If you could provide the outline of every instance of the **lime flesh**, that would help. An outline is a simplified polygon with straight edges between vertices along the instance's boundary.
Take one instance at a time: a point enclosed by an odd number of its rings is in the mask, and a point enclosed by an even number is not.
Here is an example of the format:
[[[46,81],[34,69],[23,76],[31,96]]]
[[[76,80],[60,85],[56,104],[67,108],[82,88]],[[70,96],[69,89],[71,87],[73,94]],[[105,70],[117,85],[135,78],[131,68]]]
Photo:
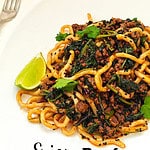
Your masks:
[[[37,87],[38,86],[39,86],[41,80],[44,76],[46,72],[46,63],[44,58],[42,54],[43,53],[40,53],[30,61],[22,70],[18,75],[15,81],[15,85],[19,87],[24,89],[31,90]]]

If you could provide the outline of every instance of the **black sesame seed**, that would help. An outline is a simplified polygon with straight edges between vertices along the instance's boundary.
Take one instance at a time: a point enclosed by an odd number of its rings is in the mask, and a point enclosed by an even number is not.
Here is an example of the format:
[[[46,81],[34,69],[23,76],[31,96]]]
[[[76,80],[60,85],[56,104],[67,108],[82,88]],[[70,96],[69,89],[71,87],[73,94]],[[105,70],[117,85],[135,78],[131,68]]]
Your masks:
[[[107,145],[107,142],[103,142],[103,145]]]
[[[115,139],[115,141],[119,141],[119,139]]]

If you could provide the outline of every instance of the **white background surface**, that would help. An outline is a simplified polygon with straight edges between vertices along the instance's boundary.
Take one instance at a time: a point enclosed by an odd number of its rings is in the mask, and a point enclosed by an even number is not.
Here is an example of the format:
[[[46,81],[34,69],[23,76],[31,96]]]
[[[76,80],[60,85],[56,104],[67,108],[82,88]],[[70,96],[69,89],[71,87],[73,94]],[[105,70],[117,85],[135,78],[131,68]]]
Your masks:
[[[6,42],[9,38],[9,37],[12,33],[16,27],[28,13],[42,0],[22,0],[19,12],[16,18],[9,22],[3,25],[0,25],[0,46],[1,44],[0,49],[0,54],[3,49],[6,43]],[[1,11],[3,6],[4,0],[0,0],[0,9]]]
[[[147,25],[150,25],[150,0],[144,0],[140,1],[136,0],[128,0],[124,1],[120,0],[71,0],[22,0],[22,2],[19,13],[15,19],[1,27],[0,28],[0,150],[34,150],[34,143],[38,142],[42,142],[42,147],[37,147],[37,150],[81,150],[84,148],[90,148],[92,150],[97,150],[101,149],[106,150],[112,150],[117,146],[108,146],[100,148],[93,146],[85,140],[81,140],[79,136],[67,137],[56,131],[52,131],[42,126],[43,125],[29,123],[27,119],[27,113],[19,107],[16,101],[16,93],[17,89],[14,85],[15,78],[25,64],[40,51],[44,54],[45,58],[49,49],[53,47],[55,43],[55,37],[62,24],[85,23],[87,20],[86,14],[90,12],[95,20],[108,19],[112,17],[118,17],[123,19],[136,17]],[[149,149],[150,144],[149,140],[150,134],[150,130],[145,132],[128,136],[122,139],[126,144],[125,150],[141,150],[143,146]],[[4,0],[0,0],[0,7],[2,7]],[[53,145],[53,148],[50,146]]]

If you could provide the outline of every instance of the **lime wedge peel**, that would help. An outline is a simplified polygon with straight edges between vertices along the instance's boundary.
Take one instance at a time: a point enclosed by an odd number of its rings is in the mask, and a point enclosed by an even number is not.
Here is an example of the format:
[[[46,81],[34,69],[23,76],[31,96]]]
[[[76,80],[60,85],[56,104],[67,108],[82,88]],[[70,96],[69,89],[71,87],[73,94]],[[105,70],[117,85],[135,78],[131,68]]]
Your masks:
[[[35,57],[27,64],[25,66],[22,70],[18,75],[16,78],[15,83],[15,85],[19,87],[27,90],[31,90],[34,89],[39,86],[41,80],[44,76],[46,72],[46,63],[44,58],[41,52]]]

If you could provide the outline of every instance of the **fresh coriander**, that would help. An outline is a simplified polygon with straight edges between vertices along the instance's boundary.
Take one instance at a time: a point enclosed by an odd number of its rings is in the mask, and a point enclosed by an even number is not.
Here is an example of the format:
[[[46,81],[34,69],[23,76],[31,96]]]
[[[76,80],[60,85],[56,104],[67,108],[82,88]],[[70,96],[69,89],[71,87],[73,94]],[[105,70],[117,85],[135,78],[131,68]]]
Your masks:
[[[100,29],[97,27],[93,25],[91,26],[89,26],[85,28],[85,29],[81,31],[77,31],[77,34],[80,35],[78,36],[82,38],[84,35],[87,35],[88,38],[96,38],[100,33]]]
[[[141,108],[141,110],[140,110],[144,117],[148,119],[150,119],[150,96],[146,96],[144,102],[144,103]]]
[[[64,33],[58,33],[60,34],[57,34],[55,38],[56,38],[56,41],[61,41],[65,40],[65,38],[70,34],[66,33],[62,34]]]
[[[77,84],[78,82],[73,80],[61,78],[59,79],[57,79],[56,83],[52,86],[57,89],[63,89],[61,90],[69,92],[73,91],[73,90]]]

